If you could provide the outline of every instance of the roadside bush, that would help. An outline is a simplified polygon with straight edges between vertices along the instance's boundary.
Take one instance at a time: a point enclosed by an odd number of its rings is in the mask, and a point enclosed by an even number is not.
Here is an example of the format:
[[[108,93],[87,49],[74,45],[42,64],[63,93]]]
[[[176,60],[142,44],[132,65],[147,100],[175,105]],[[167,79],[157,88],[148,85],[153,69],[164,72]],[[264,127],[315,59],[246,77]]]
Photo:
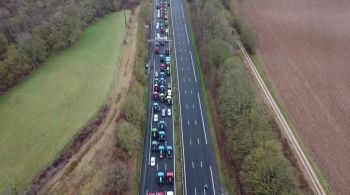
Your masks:
[[[220,140],[224,142],[220,147],[225,150],[225,154],[233,154],[223,157],[235,166],[231,167],[236,171],[237,181],[241,187],[243,194],[299,194],[299,184],[297,178],[294,174],[294,169],[284,155],[277,136],[269,123],[273,120],[266,106],[258,99],[257,90],[252,83],[251,77],[245,68],[240,57],[239,53],[235,53],[232,39],[233,33],[238,33],[244,45],[249,53],[254,53],[257,40],[255,33],[247,26],[243,23],[236,10],[235,3],[231,3],[227,0],[193,0],[191,4],[191,9],[192,23],[196,25],[195,33],[197,42],[197,47],[200,48],[202,67],[205,77],[206,85],[210,92],[209,94],[214,100],[215,108],[218,116],[217,125],[220,129],[222,136]],[[230,18],[226,15],[229,10]]]
[[[139,144],[140,144],[140,133],[135,126],[126,121],[122,121],[117,127],[117,146],[121,148],[130,155],[132,155],[132,154]]]
[[[124,163],[117,160],[111,168],[109,168],[110,170],[108,171],[109,175],[107,177],[107,182],[106,187],[108,192],[112,194],[121,195],[125,194],[128,191],[129,187],[129,183],[128,183],[130,175],[128,171],[127,167]]]
[[[293,170],[291,170],[291,166],[288,160],[284,158],[281,152],[282,148],[277,142],[273,141],[268,142],[264,143],[249,154],[243,163],[241,175],[245,188],[246,194],[260,194],[269,195],[292,194],[298,194],[298,184],[296,179],[293,175]]]

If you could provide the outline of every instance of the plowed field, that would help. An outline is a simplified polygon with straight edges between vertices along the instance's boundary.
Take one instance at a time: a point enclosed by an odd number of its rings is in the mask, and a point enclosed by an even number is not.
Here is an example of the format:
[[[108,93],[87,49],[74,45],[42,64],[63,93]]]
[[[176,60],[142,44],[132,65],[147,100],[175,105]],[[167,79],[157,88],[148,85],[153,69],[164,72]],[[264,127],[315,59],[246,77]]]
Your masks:
[[[247,21],[258,33],[259,39],[258,53],[264,64],[270,77],[277,88],[278,94],[286,106],[288,111],[302,141],[311,152],[322,172],[330,183],[333,190],[336,194],[350,194],[350,155],[350,10],[350,0],[307,0],[303,1],[287,0],[239,0],[240,10]]]

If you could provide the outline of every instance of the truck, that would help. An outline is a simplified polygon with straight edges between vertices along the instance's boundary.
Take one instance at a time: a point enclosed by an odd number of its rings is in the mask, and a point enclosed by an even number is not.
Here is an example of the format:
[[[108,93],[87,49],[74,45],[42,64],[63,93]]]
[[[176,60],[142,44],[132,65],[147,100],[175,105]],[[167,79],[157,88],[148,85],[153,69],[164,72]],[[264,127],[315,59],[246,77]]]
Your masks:
[[[173,184],[174,177],[174,173],[172,171],[168,171],[166,175],[166,178],[167,184]]]
[[[151,136],[153,140],[156,140],[159,136],[158,129],[156,128],[152,128],[151,131]]]
[[[165,152],[165,147],[161,145],[158,147],[159,155],[159,157],[162,158],[164,158]]]
[[[157,181],[156,179],[157,184],[162,185],[164,184],[164,179],[165,175],[164,172],[160,171],[158,171],[157,174]]]
[[[165,157],[169,158],[172,158],[173,156],[173,150],[172,146],[167,146],[166,148],[166,152],[167,156]]]

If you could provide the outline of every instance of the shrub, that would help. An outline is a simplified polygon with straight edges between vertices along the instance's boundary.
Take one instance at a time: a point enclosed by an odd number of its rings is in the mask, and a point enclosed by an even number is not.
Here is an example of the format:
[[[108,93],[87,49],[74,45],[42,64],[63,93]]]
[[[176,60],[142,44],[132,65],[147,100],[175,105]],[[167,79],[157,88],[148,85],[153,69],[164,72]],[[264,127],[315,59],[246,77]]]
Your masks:
[[[108,171],[106,187],[108,192],[113,194],[120,195],[125,194],[129,188],[129,183],[128,183],[130,175],[128,172],[127,166],[120,161],[116,161],[115,165],[108,169],[111,169]]]
[[[137,148],[137,147],[140,143],[140,133],[135,126],[131,124],[126,121],[122,121],[117,127],[117,146],[121,148],[129,154],[127,155],[133,155],[131,154],[135,151],[133,149]]]
[[[289,162],[285,159],[281,153],[281,145],[274,141],[270,141],[265,143],[264,143],[253,151],[251,153],[245,160],[243,164],[241,174],[243,182],[245,185],[245,190],[247,194],[264,194],[268,195],[291,194],[298,194],[298,184],[293,174],[293,170]]]

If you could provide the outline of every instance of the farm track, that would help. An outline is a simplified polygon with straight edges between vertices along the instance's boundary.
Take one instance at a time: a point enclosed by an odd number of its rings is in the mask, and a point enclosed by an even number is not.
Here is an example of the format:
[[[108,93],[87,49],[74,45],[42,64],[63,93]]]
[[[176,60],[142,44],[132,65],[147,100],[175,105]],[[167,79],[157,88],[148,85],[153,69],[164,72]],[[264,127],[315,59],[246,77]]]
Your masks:
[[[242,52],[252,74],[256,80],[264,95],[269,105],[270,105],[274,112],[282,130],[283,135],[287,138],[289,144],[302,168],[304,176],[306,177],[315,193],[321,195],[327,195],[317,176],[314,170],[303,151],[294,134],[282,113],[280,109],[276,103],[267,87],[259,73],[256,68],[256,67],[240,41],[237,41],[237,43]]]

